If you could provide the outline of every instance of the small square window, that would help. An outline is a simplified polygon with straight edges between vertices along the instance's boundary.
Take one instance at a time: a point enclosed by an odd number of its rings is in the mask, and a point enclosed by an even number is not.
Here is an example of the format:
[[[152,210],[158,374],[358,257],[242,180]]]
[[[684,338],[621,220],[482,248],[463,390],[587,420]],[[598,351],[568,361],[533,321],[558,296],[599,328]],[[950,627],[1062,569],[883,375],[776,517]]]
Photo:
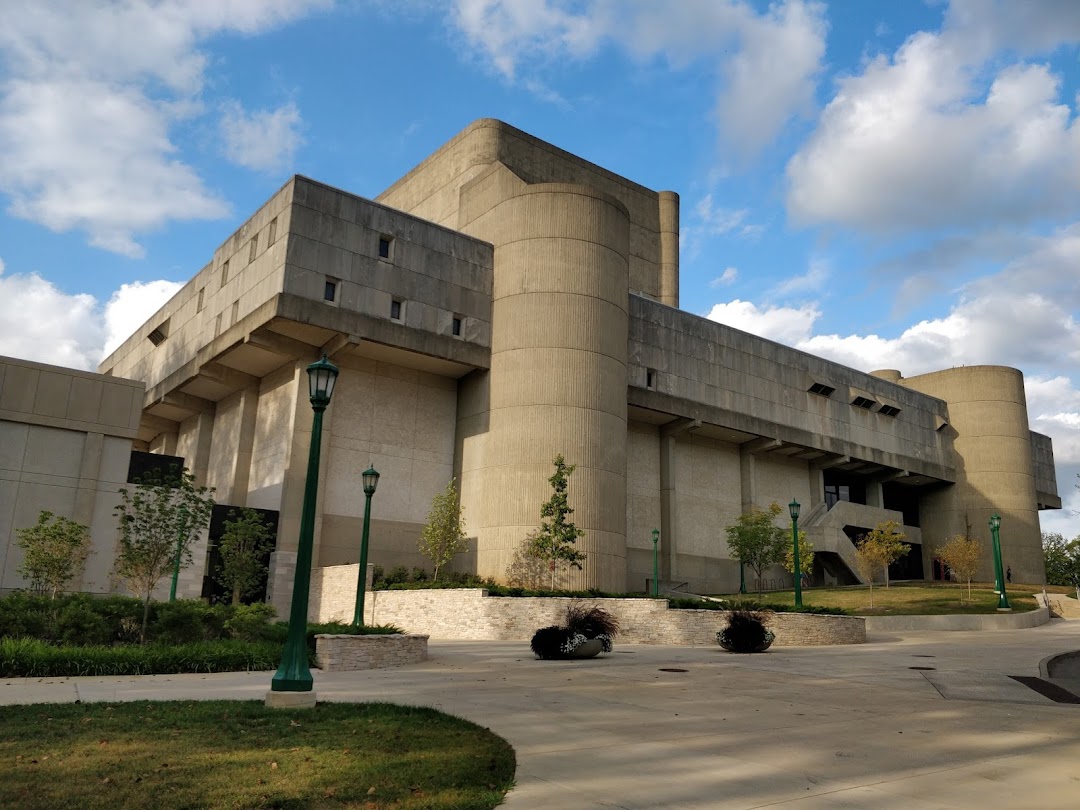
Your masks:
[[[391,238],[383,236],[379,238],[378,254],[379,258],[390,259],[391,242]]]
[[[390,314],[390,319],[400,321],[402,318],[402,301],[395,299],[391,301]]]
[[[808,390],[808,392],[828,398],[833,394],[836,388],[820,383],[814,383]]]
[[[855,407],[868,410],[873,408],[876,403],[874,400],[861,396],[857,396],[852,400],[851,404]]]
[[[222,288],[228,282],[229,272],[229,260],[227,259],[222,263],[221,284]]]
[[[249,254],[249,263],[253,262],[257,255],[257,235],[250,240]]]
[[[656,373],[654,369],[646,369],[646,389],[654,390],[656,386]]]
[[[452,335],[461,337],[462,332],[462,318],[455,316],[452,320]]]
[[[878,412],[886,416],[892,417],[896,417],[900,412],[900,408],[890,405],[882,405]]]
[[[200,288],[198,292],[197,299],[197,312],[201,312],[203,310],[204,306],[205,288]]]
[[[276,217],[269,222],[268,235],[268,247],[276,242],[277,228],[277,219]]]
[[[330,302],[336,302],[337,285],[337,281],[332,279],[328,279],[325,281],[324,292],[324,300]]]

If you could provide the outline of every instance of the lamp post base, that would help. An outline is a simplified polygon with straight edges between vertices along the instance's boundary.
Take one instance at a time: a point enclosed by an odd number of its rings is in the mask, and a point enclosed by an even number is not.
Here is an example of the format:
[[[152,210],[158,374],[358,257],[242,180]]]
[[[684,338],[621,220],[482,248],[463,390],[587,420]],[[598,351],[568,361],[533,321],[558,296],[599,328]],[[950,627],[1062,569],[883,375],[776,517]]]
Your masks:
[[[298,692],[294,691],[277,691],[271,690],[266,693],[265,706],[269,708],[314,708],[317,703],[315,691]]]

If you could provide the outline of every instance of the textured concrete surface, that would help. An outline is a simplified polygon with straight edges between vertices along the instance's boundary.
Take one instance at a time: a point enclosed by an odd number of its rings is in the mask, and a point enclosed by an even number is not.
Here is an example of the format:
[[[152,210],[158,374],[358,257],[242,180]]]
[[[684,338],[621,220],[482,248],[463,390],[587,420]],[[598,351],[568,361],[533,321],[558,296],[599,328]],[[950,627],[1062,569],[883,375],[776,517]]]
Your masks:
[[[739,656],[708,648],[618,645],[612,654],[583,662],[538,662],[521,642],[433,642],[430,661],[401,669],[358,673],[315,673],[320,701],[380,700],[434,706],[489,727],[513,743],[518,755],[517,785],[504,806],[513,810],[540,808],[901,808],[1073,808],[1080,779],[1080,706],[1055,703],[1013,681],[1008,675],[1038,676],[1041,658],[1080,647],[1080,623],[1055,622],[1024,631],[933,633],[873,637],[865,646],[824,648],[774,648],[764,655]],[[0,703],[87,700],[264,698],[271,673],[0,681]]]

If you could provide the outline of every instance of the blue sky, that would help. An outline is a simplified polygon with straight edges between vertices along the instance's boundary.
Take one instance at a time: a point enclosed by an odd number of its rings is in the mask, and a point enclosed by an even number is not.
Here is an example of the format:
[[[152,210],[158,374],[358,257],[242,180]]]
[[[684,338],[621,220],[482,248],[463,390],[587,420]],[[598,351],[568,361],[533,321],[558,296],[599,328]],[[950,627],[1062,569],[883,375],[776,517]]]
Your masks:
[[[661,0],[248,0],[0,1],[0,353],[90,369],[208,259],[216,246],[294,172],[373,197],[476,117],[497,117],[654,189],[675,189],[682,197],[682,308],[865,369],[896,366],[907,375],[967,363],[1016,365],[1026,373],[1032,428],[1054,436],[1061,494],[1074,511],[1080,505],[1080,167],[1080,4],[1073,0],[787,1]],[[1043,515],[1045,529],[1080,535],[1080,517],[1067,510]]]

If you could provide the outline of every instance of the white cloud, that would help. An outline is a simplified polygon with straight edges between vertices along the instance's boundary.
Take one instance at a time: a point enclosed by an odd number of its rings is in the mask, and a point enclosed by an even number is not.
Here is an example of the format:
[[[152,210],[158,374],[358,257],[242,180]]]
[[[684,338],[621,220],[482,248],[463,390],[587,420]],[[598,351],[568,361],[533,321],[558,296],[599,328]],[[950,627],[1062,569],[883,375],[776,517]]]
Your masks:
[[[91,0],[39,0],[5,16],[0,31],[0,53],[5,69],[0,79],[0,192],[10,197],[10,212],[58,231],[85,229],[94,245],[133,257],[142,254],[135,237],[172,220],[208,219],[227,215],[228,207],[181,157],[172,136],[175,129],[202,110],[201,94],[207,58],[198,45],[208,37],[225,32],[255,34],[298,17],[332,0],[225,0],[216,3],[138,0],[120,3]]]
[[[881,233],[1030,221],[1073,215],[1080,197],[1080,126],[1076,121],[1075,101],[1062,98],[1061,81],[1046,65],[1017,62],[1002,66],[1000,48],[1024,45],[1043,50],[1080,38],[1073,9],[1055,27],[1052,15],[1063,6],[1051,2],[1031,3],[1031,13],[1006,12],[1029,23],[1023,30],[1011,32],[981,21],[993,19],[983,3],[954,2],[946,28],[940,33],[920,32],[910,37],[891,59],[881,56],[870,61],[861,74],[839,79],[835,96],[823,112],[817,130],[788,164],[788,211],[796,222],[805,224],[836,223]],[[1000,9],[1029,5],[1002,3]]]
[[[770,291],[772,295],[779,297],[800,296],[820,291],[824,286],[830,275],[830,270],[827,262],[819,258],[812,258],[806,273],[801,275],[788,278],[780,282]]]
[[[800,307],[781,307],[773,306],[761,308],[751,302],[737,299],[730,302],[715,305],[707,315],[708,319],[788,345],[796,346],[810,338],[814,322],[820,317],[820,312],[814,304]]]
[[[738,276],[738,272],[737,268],[728,266],[721,275],[709,281],[709,288],[716,288],[729,285],[735,282]]]
[[[294,103],[290,102],[273,110],[246,111],[239,102],[230,101],[223,104],[219,125],[223,140],[224,153],[229,160],[244,167],[259,171],[276,171],[288,166],[302,141],[299,131],[301,120],[300,112]]]
[[[482,54],[497,72],[509,80],[516,80],[524,62],[543,65],[592,56],[606,43],[613,43],[641,61],[661,57],[677,68],[699,58],[716,61],[722,80],[717,92],[718,125],[726,149],[740,158],[752,157],[774,139],[791,118],[812,108],[815,83],[824,58],[826,29],[824,5],[803,0],[783,0],[759,14],[746,0],[690,0],[661,4],[651,0],[588,0],[584,4],[557,0],[456,0],[450,15],[451,23],[464,35],[470,52]]]
[[[30,360],[82,369],[92,369],[96,364],[103,338],[103,327],[96,311],[97,302],[91,294],[68,295],[35,273],[4,275],[4,263],[0,260],[0,354]]]
[[[4,264],[0,260],[0,355],[15,357],[84,370],[94,370],[100,361],[146,321],[148,315],[161,307],[183,285],[163,280],[125,284],[115,292],[103,308],[92,294],[67,294],[35,273],[4,275]]]
[[[165,280],[155,281],[126,283],[113,293],[105,306],[103,315],[105,336],[104,344],[99,359],[109,355],[148,320],[149,315],[158,311],[184,284]]]

